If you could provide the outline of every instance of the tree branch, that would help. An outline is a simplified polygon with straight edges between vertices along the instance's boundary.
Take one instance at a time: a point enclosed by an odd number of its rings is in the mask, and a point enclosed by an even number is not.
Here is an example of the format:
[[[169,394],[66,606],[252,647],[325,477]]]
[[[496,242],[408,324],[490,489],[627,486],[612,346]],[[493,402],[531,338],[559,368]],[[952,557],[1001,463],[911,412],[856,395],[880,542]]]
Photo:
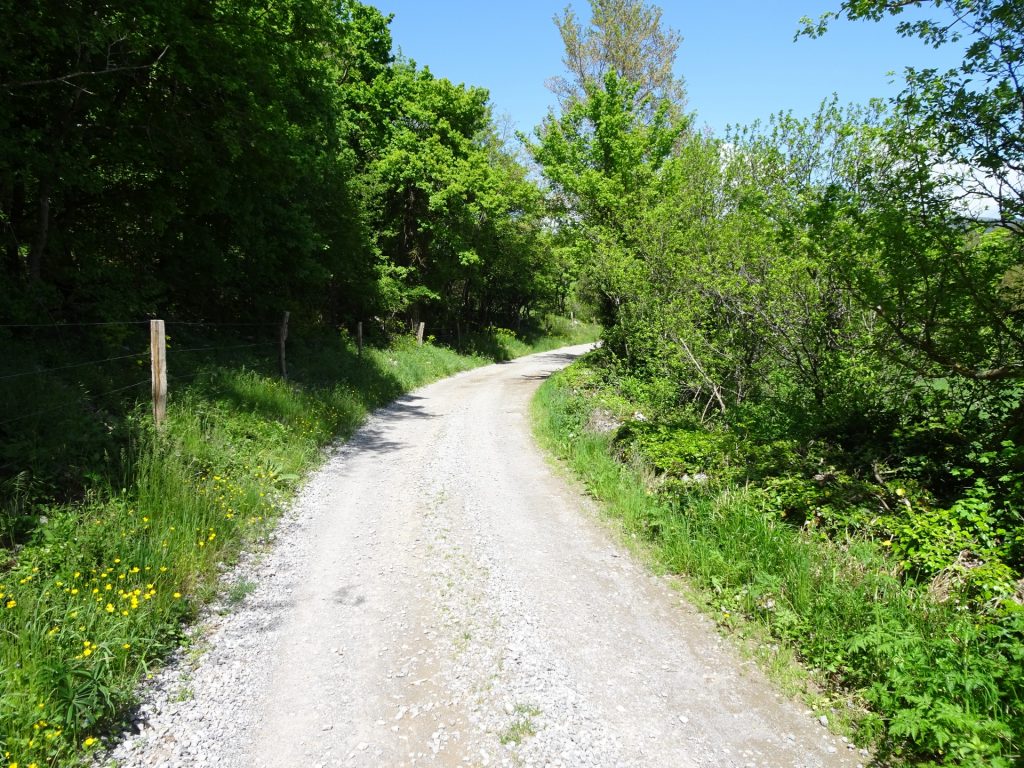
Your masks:
[[[70,80],[80,78],[97,76],[129,71],[136,71],[150,68],[156,65],[163,57],[169,49],[167,45],[152,62],[142,65],[119,67],[110,67],[98,70],[75,72],[53,78],[28,81],[16,81],[4,83],[0,83],[0,88],[12,89],[17,88],[38,86],[59,83],[74,85]]]

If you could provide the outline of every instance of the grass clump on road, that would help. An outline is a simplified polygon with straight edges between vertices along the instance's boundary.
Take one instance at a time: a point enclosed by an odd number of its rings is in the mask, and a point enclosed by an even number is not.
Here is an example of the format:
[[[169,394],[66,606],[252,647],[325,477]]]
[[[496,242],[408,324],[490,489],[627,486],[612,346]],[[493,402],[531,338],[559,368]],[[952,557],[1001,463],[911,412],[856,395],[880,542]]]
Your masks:
[[[285,382],[271,372],[272,363],[255,359],[199,366],[188,374],[189,383],[173,388],[166,424],[159,431],[152,428],[146,404],[137,404],[115,427],[119,441],[88,447],[116,453],[117,459],[82,475],[84,490],[73,499],[47,499],[23,474],[5,487],[2,512],[18,536],[5,540],[0,563],[0,754],[3,766],[72,766],[101,744],[132,704],[139,680],[181,642],[183,625],[220,589],[219,576],[243,549],[263,541],[304,476],[320,462],[324,445],[351,434],[371,411],[419,385],[492,361],[481,354],[462,355],[443,347],[402,338],[383,348],[367,348],[361,357],[350,342],[338,337],[295,339],[289,353],[291,381]],[[253,585],[242,583],[228,590],[228,601],[241,601]]]
[[[774,474],[755,478],[725,465],[738,464],[743,447],[723,448],[734,438],[696,424],[673,435],[675,457],[722,454],[710,471],[665,472],[669,427],[646,453],[634,435],[657,433],[656,418],[639,411],[637,402],[625,396],[599,360],[589,356],[542,385],[535,402],[536,430],[544,443],[567,462],[632,537],[649,543],[656,560],[670,571],[685,574],[703,604],[725,630],[759,633],[765,644],[789,648],[816,673],[830,720],[847,720],[859,744],[874,747],[878,765],[1020,766],[1024,741],[1024,610],[1015,599],[975,599],[961,588],[965,575],[952,568],[940,578],[921,579],[901,567],[890,542],[850,531],[840,536],[812,520],[798,519],[777,490],[796,480],[800,468],[779,466]]]

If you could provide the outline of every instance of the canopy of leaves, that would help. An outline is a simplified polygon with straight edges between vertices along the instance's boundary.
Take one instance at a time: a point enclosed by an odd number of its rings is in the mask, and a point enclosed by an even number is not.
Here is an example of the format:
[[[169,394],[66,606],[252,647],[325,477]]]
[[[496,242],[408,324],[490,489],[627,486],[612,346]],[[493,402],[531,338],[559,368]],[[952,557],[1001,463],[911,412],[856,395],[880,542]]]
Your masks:
[[[0,12],[20,22],[0,29],[0,290],[8,319],[90,319],[161,316],[214,320],[274,318],[285,307],[313,322],[337,322],[409,312],[470,320],[513,322],[548,298],[549,253],[540,231],[539,197],[524,171],[496,144],[486,90],[455,86],[392,56],[388,17],[356,0],[218,0],[207,2],[24,4],[0,0]]]

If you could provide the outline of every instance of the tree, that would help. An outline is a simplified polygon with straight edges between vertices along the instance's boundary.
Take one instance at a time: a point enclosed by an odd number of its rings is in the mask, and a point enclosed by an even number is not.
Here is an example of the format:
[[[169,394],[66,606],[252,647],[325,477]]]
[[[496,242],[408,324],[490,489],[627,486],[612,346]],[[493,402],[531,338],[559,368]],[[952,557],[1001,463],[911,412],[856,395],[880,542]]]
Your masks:
[[[934,366],[948,374],[981,381],[1024,378],[1024,326],[1014,287],[1024,265],[1021,219],[1024,215],[1024,24],[1024,2],[1014,0],[846,0],[837,12],[824,15],[817,23],[805,20],[804,34],[820,36],[836,18],[876,20],[928,5],[938,10],[939,18],[916,18],[898,23],[899,34],[918,37],[935,46],[965,43],[963,63],[945,73],[907,68],[905,90],[893,100],[894,114],[879,137],[879,148],[871,167],[862,169],[860,189],[841,193],[832,202],[845,207],[857,237],[834,250],[853,290],[879,314],[904,352],[903,363],[921,369]],[[987,201],[997,214],[995,220],[977,210],[980,201]],[[1003,227],[1003,236],[984,232],[993,225]]]
[[[901,20],[896,28],[901,35],[920,39],[933,46],[962,45],[965,52],[961,64],[944,72],[908,67],[905,73],[907,88],[894,100],[898,113],[916,128],[915,138],[926,137],[934,174],[963,198],[962,214],[973,202],[974,214],[990,219],[993,209],[999,222],[1019,230],[1019,221],[1024,215],[1024,0],[844,0],[837,12],[826,13],[817,21],[805,19],[802,33],[816,38],[825,33],[831,21],[840,18],[877,21],[888,16],[900,16],[909,10],[934,9],[934,17]]]
[[[609,72],[637,86],[633,99],[636,105],[642,105],[649,116],[665,100],[680,110],[684,107],[685,93],[683,81],[672,72],[681,38],[678,32],[663,27],[661,21],[662,9],[639,0],[591,0],[591,19],[588,27],[583,27],[572,8],[567,6],[562,15],[554,18],[565,46],[564,63],[569,76],[552,78],[547,85],[559,98],[564,111],[574,102],[585,99],[587,85],[601,85]]]
[[[0,29],[0,218],[4,250],[1,290],[10,297],[35,293],[55,317],[177,313],[210,318],[300,302],[319,314],[328,294],[367,281],[349,280],[369,259],[352,185],[356,160],[348,138],[355,132],[347,96],[366,89],[389,59],[390,39],[380,13],[352,0],[283,0],[268,6],[242,0],[143,2],[21,4],[0,0],[20,24]]]
[[[639,103],[636,96],[640,87],[609,71],[601,83],[586,82],[583,99],[573,101],[559,118],[550,115],[536,133],[537,140],[530,149],[550,181],[561,216],[560,226],[572,232],[577,258],[584,264],[583,279],[597,301],[602,320],[612,333],[621,307],[635,295],[639,264],[636,246],[642,227],[642,215],[656,195],[658,174],[689,125],[686,120],[673,113],[672,105],[664,100],[657,109],[650,110],[651,95]]]

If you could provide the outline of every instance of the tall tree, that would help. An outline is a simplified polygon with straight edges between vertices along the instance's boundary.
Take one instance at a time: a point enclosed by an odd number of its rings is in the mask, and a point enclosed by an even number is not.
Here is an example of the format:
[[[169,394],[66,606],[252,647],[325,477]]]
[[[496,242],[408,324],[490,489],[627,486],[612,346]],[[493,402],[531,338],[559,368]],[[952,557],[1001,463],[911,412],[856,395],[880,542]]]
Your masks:
[[[555,20],[565,44],[566,75],[550,82],[560,99],[561,115],[550,114],[536,131],[537,141],[529,146],[552,186],[551,200],[559,216],[560,252],[578,262],[581,290],[597,306],[610,348],[632,357],[638,350],[620,324],[634,321],[643,324],[631,307],[644,291],[644,253],[640,248],[647,211],[656,200],[665,163],[677,150],[691,123],[683,111],[684,83],[673,72],[680,35],[662,25],[660,9],[638,0],[591,0],[591,22],[584,28],[570,7]]]

